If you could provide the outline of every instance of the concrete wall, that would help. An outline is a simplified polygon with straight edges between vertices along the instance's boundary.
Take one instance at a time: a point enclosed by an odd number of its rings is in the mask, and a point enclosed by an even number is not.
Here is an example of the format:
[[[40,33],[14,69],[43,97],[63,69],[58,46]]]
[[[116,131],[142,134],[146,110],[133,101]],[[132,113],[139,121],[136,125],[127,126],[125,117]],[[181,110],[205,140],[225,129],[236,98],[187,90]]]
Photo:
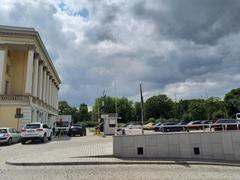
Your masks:
[[[12,127],[20,130],[23,126],[26,123],[31,121],[29,113],[30,113],[30,107],[12,106],[0,106],[0,127]],[[15,118],[16,108],[21,108],[24,116],[23,120],[22,118],[18,123],[18,119]]]
[[[113,139],[113,152],[116,157],[133,157],[156,158],[181,158],[200,159],[233,160],[240,160],[240,131],[225,131],[221,132],[202,132],[180,133],[153,134],[149,135],[114,136]],[[143,148],[143,155],[138,155],[137,150],[138,146]],[[199,148],[200,152],[198,155],[194,153],[194,148]]]

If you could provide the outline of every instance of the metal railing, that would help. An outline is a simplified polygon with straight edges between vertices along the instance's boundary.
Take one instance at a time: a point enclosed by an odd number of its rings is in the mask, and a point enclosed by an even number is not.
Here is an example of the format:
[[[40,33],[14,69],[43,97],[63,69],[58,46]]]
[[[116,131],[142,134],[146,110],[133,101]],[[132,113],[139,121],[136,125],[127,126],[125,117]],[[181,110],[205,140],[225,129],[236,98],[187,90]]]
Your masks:
[[[172,130],[184,131],[189,132],[193,130],[201,130],[206,131],[206,130],[210,131],[214,130],[215,131],[235,130],[240,130],[240,123],[236,122],[238,123],[221,123],[205,124],[201,124],[183,125],[166,125],[159,128],[160,132],[171,132],[171,129]],[[170,131],[165,131],[168,130]]]

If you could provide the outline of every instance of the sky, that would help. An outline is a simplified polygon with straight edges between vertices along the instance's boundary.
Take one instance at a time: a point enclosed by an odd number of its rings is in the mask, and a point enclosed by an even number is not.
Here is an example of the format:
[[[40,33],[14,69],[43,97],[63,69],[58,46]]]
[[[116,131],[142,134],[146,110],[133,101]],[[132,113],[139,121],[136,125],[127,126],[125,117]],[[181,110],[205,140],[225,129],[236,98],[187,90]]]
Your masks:
[[[131,0],[50,0],[46,1],[38,0],[0,0],[0,25],[32,27],[38,31],[49,53],[62,81],[60,89],[60,100],[67,100],[71,105],[78,106],[81,102],[92,106],[96,98],[101,96],[104,90],[108,96],[126,97],[134,101],[140,101],[139,84],[142,83],[145,100],[152,95],[165,94],[174,100],[197,98],[206,98],[212,96],[222,97],[233,88],[238,88],[240,83],[240,20],[240,0],[234,0]]]

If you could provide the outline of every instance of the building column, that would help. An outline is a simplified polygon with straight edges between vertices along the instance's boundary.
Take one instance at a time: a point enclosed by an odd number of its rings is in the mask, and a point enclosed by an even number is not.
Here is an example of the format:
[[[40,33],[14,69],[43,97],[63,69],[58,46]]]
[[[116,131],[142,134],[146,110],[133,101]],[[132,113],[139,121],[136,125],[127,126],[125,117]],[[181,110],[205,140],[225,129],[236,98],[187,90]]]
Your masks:
[[[52,79],[51,84],[51,106],[53,107],[54,93],[53,87],[53,83],[54,83]]]
[[[45,103],[46,101],[46,87],[47,81],[46,83],[47,79],[47,76],[46,67],[44,67],[43,72],[43,86],[42,99]]]
[[[2,96],[5,92],[4,93],[5,89],[5,80],[6,64],[6,58],[7,50],[3,48],[1,50],[1,46],[0,49],[0,93]]]
[[[42,94],[43,86],[42,88],[43,84],[43,64],[41,61],[39,65],[38,76],[38,97],[41,101],[42,99]]]
[[[36,55],[34,59],[34,69],[33,74],[34,74],[33,78],[34,76],[33,81],[33,96],[36,97],[38,96],[38,88],[39,90],[38,85],[39,87],[38,83],[39,85],[38,80],[38,76],[39,62],[39,55]]]
[[[34,53],[34,49],[32,48],[28,50],[27,66],[26,75],[25,93],[28,94],[32,94],[32,87],[33,71],[33,65]]]
[[[56,110],[56,85],[54,83],[54,107]]]
[[[56,93],[57,97],[56,108],[58,111],[58,95],[59,97],[58,90],[58,86],[57,88],[57,92]]]
[[[47,75],[47,79],[46,88],[47,86],[46,91],[46,103],[49,104],[49,85],[50,79],[49,75]]]
[[[49,102],[48,104],[51,106],[51,97],[52,93],[51,90],[51,86],[52,78],[50,78],[49,81],[49,100],[48,98]]]

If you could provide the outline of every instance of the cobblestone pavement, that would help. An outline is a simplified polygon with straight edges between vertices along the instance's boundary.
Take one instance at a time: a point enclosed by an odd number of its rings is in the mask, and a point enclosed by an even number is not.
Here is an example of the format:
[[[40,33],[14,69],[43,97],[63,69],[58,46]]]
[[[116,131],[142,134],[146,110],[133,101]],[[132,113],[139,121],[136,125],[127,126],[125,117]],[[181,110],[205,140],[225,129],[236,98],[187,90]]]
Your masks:
[[[197,180],[214,179],[218,180],[235,179],[239,179],[239,172],[240,168],[238,167],[209,166],[202,166],[195,165],[191,166],[171,165],[116,165],[112,166],[108,165],[98,166],[92,165],[94,166],[55,166],[33,167],[25,167],[11,166],[11,168],[0,170],[0,179],[7,180],[33,180],[31,179],[38,180],[79,180],[96,180],[119,180],[123,180],[127,179],[132,180],[140,180],[138,179],[147,180],[152,179],[156,180],[163,179],[169,179],[188,180],[186,179]]]
[[[105,138],[89,135],[84,137],[72,137],[56,138],[51,142],[46,142],[45,144],[37,143],[32,143],[24,145],[20,144],[16,144],[9,146],[0,146],[0,168],[5,165],[5,161],[9,160],[12,161],[21,160],[26,162],[31,160],[38,161],[38,160],[45,161],[60,161],[63,159],[84,156],[109,155],[112,155],[113,152],[112,147],[112,137],[105,137]]]

